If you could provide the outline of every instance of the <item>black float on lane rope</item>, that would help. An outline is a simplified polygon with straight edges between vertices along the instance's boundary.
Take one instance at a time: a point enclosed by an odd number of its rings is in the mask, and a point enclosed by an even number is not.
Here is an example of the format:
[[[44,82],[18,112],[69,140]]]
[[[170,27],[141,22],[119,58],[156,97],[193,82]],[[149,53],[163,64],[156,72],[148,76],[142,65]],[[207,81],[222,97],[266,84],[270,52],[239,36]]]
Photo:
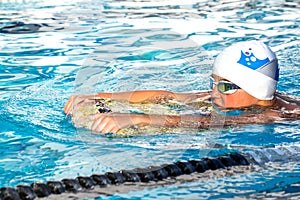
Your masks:
[[[37,182],[30,185],[19,185],[15,188],[7,187],[0,188],[0,200],[31,200],[40,197],[47,197],[50,195],[58,195],[67,192],[73,192],[73,193],[92,190],[95,186],[102,187],[106,187],[109,185],[119,185],[128,182],[134,183],[156,181],[179,176],[185,174],[190,174],[195,172],[202,173],[208,170],[215,170],[235,166],[240,166],[253,164],[258,165],[262,165],[268,162],[285,162],[293,161],[300,162],[300,146],[289,146],[287,147],[280,147],[256,149],[249,150],[242,153],[232,153],[228,155],[220,156],[212,158],[204,158],[200,160],[179,161],[174,163],[159,165],[161,166],[152,166],[144,168],[138,168],[130,170],[121,170],[117,172],[108,172],[104,174],[94,174],[88,177],[86,176],[80,176],[74,179],[64,179],[60,181],[49,181],[46,183],[41,183]]]
[[[119,185],[128,182],[142,182],[157,181],[165,179],[169,177],[174,177],[186,174],[190,174],[196,172],[201,173],[208,170],[212,170],[239,165],[248,165],[250,164],[242,154],[237,153],[233,153],[226,156],[222,156],[214,158],[205,158],[200,160],[180,161],[170,164],[164,164],[160,166],[152,166],[145,168],[139,168],[131,170],[123,170],[116,172],[108,172],[104,174],[95,174],[88,177],[80,176],[74,179],[64,179],[60,181],[49,181],[46,183],[34,183],[30,186],[24,185],[19,185],[15,188],[9,187],[4,187],[0,189],[0,200],[31,200],[40,197],[46,197],[52,194],[55,195],[61,194],[65,192],[71,192],[75,193],[82,190],[91,190],[96,186],[105,187],[109,185]]]

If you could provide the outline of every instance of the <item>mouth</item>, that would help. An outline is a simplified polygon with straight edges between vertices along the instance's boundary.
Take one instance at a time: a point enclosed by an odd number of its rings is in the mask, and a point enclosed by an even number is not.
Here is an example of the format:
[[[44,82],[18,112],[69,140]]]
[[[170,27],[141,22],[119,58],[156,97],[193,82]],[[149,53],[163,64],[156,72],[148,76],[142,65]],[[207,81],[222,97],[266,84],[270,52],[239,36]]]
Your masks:
[[[221,111],[223,111],[229,109],[225,107],[222,100],[219,98],[214,98],[213,100],[212,98],[212,103],[213,107],[214,107]]]

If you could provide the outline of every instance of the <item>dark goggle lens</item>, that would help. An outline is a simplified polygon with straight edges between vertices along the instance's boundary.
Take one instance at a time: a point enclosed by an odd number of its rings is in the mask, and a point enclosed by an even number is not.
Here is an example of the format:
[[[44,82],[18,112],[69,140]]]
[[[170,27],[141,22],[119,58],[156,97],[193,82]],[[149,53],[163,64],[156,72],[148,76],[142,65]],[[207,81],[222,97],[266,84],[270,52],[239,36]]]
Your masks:
[[[219,82],[217,86],[218,86],[218,90],[223,93],[224,92],[228,91],[234,88],[232,86],[230,83]]]
[[[213,78],[210,78],[210,88],[213,89],[215,84],[217,85],[217,88],[220,93],[226,94],[230,94],[234,93],[237,89],[239,89],[241,88],[236,85],[230,82],[224,81],[214,82]]]
[[[219,82],[217,86],[218,86],[219,93],[220,92],[226,94],[230,94],[235,92],[238,88],[239,90],[239,87],[232,83],[224,82]]]

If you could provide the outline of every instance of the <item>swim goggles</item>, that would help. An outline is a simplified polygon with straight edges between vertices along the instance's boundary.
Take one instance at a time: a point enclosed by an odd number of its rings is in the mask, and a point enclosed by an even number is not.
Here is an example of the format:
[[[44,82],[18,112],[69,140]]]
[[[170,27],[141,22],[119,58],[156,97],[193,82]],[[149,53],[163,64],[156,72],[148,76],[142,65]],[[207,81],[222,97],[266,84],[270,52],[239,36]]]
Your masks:
[[[223,94],[232,94],[238,90],[236,89],[241,89],[240,87],[231,82],[223,80],[217,82],[216,83],[212,77],[210,79],[210,88],[213,89],[214,87],[214,85],[216,85],[219,92]]]

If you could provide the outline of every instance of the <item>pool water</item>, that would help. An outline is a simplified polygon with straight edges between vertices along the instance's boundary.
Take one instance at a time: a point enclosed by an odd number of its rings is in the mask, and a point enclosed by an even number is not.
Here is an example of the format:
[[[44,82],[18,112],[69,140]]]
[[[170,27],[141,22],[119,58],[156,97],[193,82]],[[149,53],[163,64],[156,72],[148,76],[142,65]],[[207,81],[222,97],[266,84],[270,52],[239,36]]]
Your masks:
[[[222,155],[227,152],[240,151],[244,149],[209,149],[208,142],[250,147],[249,148],[300,144],[300,129],[299,120],[267,125],[251,125],[226,129],[212,129],[200,132],[184,132],[180,134],[142,134],[131,137],[108,137],[104,135],[94,134],[85,129],[76,129],[62,111],[64,104],[71,94],[144,89],[165,89],[173,91],[196,91],[209,89],[209,81],[213,59],[225,47],[239,41],[258,39],[268,43],[277,54],[281,68],[278,90],[289,95],[299,96],[300,74],[300,36],[299,32],[300,20],[300,4],[298,0],[238,1],[234,0],[222,1],[195,0],[187,1],[168,0],[160,1],[114,1],[110,0],[98,1],[65,0],[57,2],[27,0],[29,1],[0,1],[0,122],[1,126],[0,135],[0,187],[32,183],[38,181],[58,180],[124,169],[129,169],[210,156]],[[300,196],[300,189],[290,189],[300,181],[299,163],[285,163],[279,166],[272,164],[253,172],[174,185],[163,186],[98,198],[105,199],[140,198],[147,199],[180,198],[184,199],[233,198],[254,198],[258,199],[267,194],[275,198]]]

